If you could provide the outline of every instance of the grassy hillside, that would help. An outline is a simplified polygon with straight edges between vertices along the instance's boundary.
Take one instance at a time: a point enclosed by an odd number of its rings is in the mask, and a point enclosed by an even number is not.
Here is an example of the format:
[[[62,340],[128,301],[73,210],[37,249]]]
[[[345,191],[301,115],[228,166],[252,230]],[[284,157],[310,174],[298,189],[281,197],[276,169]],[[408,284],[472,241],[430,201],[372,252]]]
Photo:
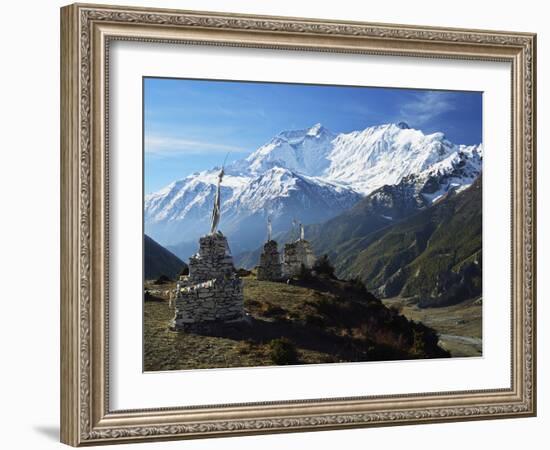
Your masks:
[[[146,280],[155,279],[163,275],[173,279],[177,276],[186,265],[182,260],[159,244],[147,235],[144,235],[144,276]]]
[[[450,357],[448,352],[438,346],[438,337],[434,330],[420,323],[408,320],[394,309],[386,307],[376,298],[367,292],[361,283],[340,281],[326,277],[314,277],[291,284],[258,281],[252,276],[244,279],[245,306],[249,319],[247,325],[222,327],[215,332],[196,333],[176,332],[169,329],[174,312],[168,301],[162,299],[163,292],[157,291],[158,301],[145,301],[144,334],[144,362],[146,371],[162,370],[321,363]]]
[[[455,194],[434,206],[394,225],[364,238],[361,244],[365,249],[358,253],[342,272],[349,276],[359,276],[369,288],[375,290],[384,297],[392,297],[398,295],[405,297],[412,297],[422,306],[440,306],[453,304],[481,295],[482,246],[481,242],[482,228],[481,203],[482,199],[481,178],[467,190],[459,194]]]

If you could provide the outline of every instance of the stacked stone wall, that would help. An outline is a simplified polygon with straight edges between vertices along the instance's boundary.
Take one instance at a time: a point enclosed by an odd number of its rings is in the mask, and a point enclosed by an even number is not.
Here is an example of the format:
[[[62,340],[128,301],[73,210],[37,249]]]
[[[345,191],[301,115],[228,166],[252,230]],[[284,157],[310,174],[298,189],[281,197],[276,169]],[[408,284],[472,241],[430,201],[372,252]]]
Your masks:
[[[244,302],[242,280],[237,278],[226,238],[219,232],[213,235],[201,237],[199,241],[199,252],[190,258],[189,269],[189,276],[181,277],[177,284],[175,303],[175,316],[173,322],[173,328],[180,330],[192,330],[215,324],[239,321],[244,318]]]
[[[174,325],[176,329],[180,329],[193,328],[193,325],[216,322],[224,322],[224,323],[241,320],[244,317],[242,284],[240,279],[228,280],[220,280],[214,279],[202,283],[182,288],[179,295],[175,300],[176,310],[176,314],[174,320]]]
[[[315,256],[308,241],[300,239],[299,240],[285,245],[283,261],[283,276],[289,278],[298,275],[300,272],[302,265],[307,269],[311,269],[315,261]]]
[[[282,266],[280,254],[278,250],[277,241],[271,240],[264,244],[263,252],[260,257],[260,263],[257,269],[257,280],[278,281],[282,279]]]
[[[219,279],[229,279],[235,277],[235,270],[232,258],[226,238],[218,232],[217,234],[204,236],[199,239],[199,252],[191,257],[189,263],[189,283],[200,283],[214,278]]]

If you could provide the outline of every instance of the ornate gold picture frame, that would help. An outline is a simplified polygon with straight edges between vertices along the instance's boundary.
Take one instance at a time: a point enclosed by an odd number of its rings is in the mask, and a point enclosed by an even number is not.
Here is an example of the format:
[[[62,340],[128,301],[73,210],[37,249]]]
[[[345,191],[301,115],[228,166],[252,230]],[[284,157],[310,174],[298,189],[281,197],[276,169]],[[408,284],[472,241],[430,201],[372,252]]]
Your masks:
[[[536,110],[536,35],[528,33],[441,28],[218,13],[75,4],[61,8],[61,438],[62,442],[75,446],[158,440],[306,431],[360,427],[532,416],[536,415],[536,209]],[[377,396],[296,400],[192,406],[131,410],[112,410],[109,399],[109,212],[109,50],[114,41],[130,41],[188,45],[199,44],[215,46],[447,59],[470,61],[499,61],[511,64],[511,154],[512,158],[511,209],[511,386],[507,388]]]

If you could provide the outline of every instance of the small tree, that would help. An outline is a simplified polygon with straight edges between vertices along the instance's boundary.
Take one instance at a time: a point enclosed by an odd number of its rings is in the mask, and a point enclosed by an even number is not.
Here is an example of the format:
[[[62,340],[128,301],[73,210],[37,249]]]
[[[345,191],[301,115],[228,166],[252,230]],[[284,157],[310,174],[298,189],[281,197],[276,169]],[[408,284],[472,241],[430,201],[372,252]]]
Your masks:
[[[312,271],[303,264],[301,264],[300,269],[296,277],[297,278],[302,281],[310,281],[313,279],[312,275]]]
[[[325,254],[318,258],[317,258],[313,266],[313,270],[318,274],[324,274],[332,278],[335,278],[334,271],[335,273],[335,269],[332,265],[327,254]]]
[[[364,283],[361,279],[360,277],[356,276],[352,278],[349,281],[353,286],[356,290],[361,291],[367,292],[367,289]]]
[[[298,361],[298,356],[295,345],[291,341],[286,338],[279,338],[271,340],[269,344],[270,350],[270,357],[273,363],[280,365],[285,365],[294,364]]]

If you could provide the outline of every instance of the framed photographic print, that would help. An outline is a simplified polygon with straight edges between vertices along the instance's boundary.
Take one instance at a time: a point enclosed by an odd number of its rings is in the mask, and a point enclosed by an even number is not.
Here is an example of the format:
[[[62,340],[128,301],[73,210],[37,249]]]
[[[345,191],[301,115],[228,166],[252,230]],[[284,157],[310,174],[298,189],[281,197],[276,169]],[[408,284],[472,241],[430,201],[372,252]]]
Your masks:
[[[98,444],[526,416],[536,414],[535,351],[535,125],[535,34],[381,24],[75,4],[61,9],[62,167],[62,331],[62,442],[72,445]]]

